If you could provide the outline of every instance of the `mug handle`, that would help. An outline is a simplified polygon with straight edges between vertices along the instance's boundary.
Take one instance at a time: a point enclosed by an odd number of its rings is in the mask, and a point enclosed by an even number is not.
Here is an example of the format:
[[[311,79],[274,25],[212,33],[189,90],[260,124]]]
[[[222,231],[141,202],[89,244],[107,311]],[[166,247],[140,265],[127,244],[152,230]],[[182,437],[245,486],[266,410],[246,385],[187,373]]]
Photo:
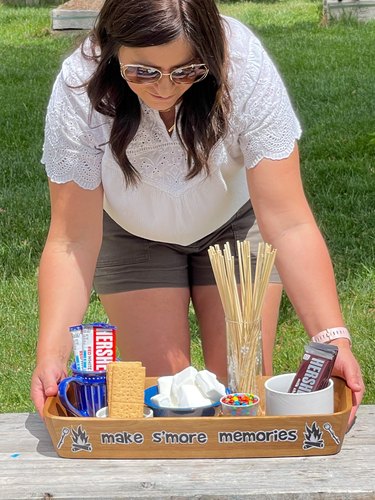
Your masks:
[[[69,377],[64,379],[59,383],[58,390],[58,395],[63,405],[71,412],[78,417],[89,417],[87,411],[81,410],[77,408],[69,401],[67,393],[69,388],[70,383],[77,383],[80,385],[84,385],[84,381],[82,377],[77,376],[73,377]]]

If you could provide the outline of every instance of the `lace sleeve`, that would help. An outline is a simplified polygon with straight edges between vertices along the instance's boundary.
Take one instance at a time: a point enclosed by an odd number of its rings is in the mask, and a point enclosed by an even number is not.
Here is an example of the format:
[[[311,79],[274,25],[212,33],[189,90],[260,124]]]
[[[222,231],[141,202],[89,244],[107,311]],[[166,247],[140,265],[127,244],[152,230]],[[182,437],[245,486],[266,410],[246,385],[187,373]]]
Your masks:
[[[48,177],[54,182],[58,183],[75,182],[84,189],[94,189],[101,184],[101,163],[104,145],[107,141],[105,117],[94,112],[90,114],[90,103],[84,88],[73,88],[66,83],[66,79],[63,70],[56,79],[48,106],[46,119],[43,152],[41,161],[45,166]],[[68,84],[77,85],[77,78],[72,78]]]
[[[301,137],[301,127],[291,104],[287,91],[275,66],[259,42],[251,43],[253,47],[248,62],[248,67],[244,73],[237,94],[248,98],[242,98],[242,104],[237,111],[239,118],[239,141],[244,157],[244,161],[247,168],[255,167],[264,157],[274,160],[286,158],[291,154],[296,140]]]

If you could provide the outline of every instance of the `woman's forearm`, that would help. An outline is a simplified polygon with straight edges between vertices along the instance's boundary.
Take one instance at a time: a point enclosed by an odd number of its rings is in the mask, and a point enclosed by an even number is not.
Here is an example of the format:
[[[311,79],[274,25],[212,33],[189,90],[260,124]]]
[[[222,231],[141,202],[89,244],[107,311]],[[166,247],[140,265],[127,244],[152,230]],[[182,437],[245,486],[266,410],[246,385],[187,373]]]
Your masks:
[[[286,291],[294,307],[308,334],[312,336],[327,328],[343,326],[343,320],[338,299],[332,264],[327,248],[307,201],[303,188],[299,166],[298,148],[296,146],[289,158],[277,161],[265,159],[255,168],[247,172],[249,191],[263,239],[274,246],[277,250],[276,264]]]
[[[69,330],[70,326],[81,322],[88,305],[97,253],[84,250],[77,245],[72,245],[68,248],[64,243],[47,243],[41,259],[39,274],[39,297],[40,319],[40,329],[37,353],[38,360],[48,355],[66,362],[70,355],[72,345]]]
[[[102,238],[102,226],[103,196],[101,186],[94,190],[84,190],[73,182],[62,184],[49,182],[51,201],[51,222],[48,237],[41,259],[39,273],[39,292],[40,328],[37,355],[39,361],[51,357],[66,362],[70,356],[71,348],[71,340],[68,327],[81,322],[88,305],[92,283],[93,276]]]
[[[308,334],[312,336],[327,328],[340,326],[344,325],[338,298],[332,263],[325,243],[316,225],[313,220],[311,223],[302,224],[290,229],[272,243],[277,249],[277,266],[281,276],[284,287],[294,307]]]

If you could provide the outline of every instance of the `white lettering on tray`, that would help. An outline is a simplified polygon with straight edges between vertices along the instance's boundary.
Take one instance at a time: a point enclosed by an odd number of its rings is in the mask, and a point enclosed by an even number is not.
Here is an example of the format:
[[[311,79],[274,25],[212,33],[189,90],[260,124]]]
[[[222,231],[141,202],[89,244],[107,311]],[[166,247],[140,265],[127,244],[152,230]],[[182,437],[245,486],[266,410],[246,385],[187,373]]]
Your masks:
[[[296,441],[298,438],[298,429],[292,429],[287,430],[283,429],[275,429],[268,431],[241,431],[239,430],[231,432],[225,431],[218,432],[218,441],[220,444],[237,443],[267,443],[271,442]]]
[[[144,444],[144,435],[139,432],[132,434],[123,430],[122,432],[110,433],[100,433],[101,444],[108,444],[112,445],[121,444],[125,445],[138,444]]]
[[[152,440],[154,443],[173,444],[171,445],[180,444],[206,444],[208,440],[207,434],[203,432],[190,432],[182,433],[168,432],[163,430],[163,431],[154,432],[152,435]]]

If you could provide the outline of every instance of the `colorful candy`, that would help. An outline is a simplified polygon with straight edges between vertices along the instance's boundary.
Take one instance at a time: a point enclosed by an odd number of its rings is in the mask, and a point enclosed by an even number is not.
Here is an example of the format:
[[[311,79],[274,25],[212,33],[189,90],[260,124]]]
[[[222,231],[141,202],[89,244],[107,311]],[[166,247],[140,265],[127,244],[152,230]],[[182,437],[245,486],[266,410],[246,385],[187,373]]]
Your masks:
[[[255,404],[259,401],[258,397],[251,393],[234,393],[226,396],[221,399],[221,403],[222,402],[229,405],[238,406],[246,406]]]

